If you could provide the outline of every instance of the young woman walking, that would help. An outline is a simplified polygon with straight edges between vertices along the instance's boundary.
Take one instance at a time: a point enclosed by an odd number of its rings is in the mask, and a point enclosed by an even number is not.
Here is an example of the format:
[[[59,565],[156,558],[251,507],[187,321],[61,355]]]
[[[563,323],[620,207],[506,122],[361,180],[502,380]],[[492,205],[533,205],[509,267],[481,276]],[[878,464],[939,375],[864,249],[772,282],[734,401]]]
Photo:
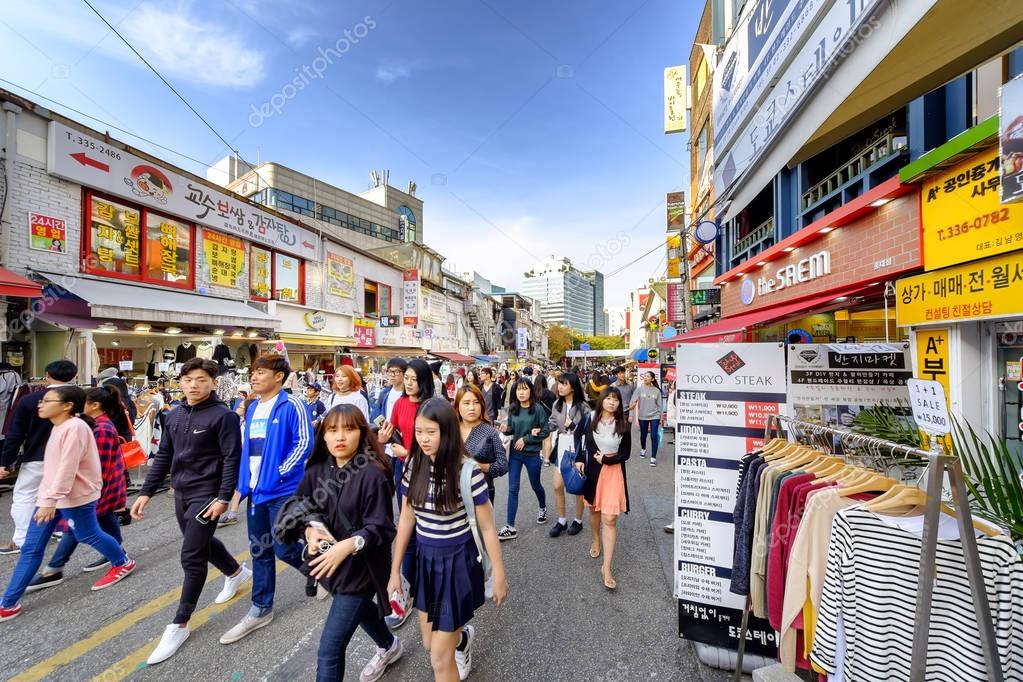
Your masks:
[[[631,410],[638,417],[640,429],[641,458],[646,456],[647,436],[649,432],[651,441],[650,458],[650,466],[656,466],[656,458],[660,443],[660,436],[659,429],[662,419],[661,403],[662,399],[661,391],[652,372],[644,372],[641,377],[642,384],[637,388],[633,396]]]
[[[617,535],[617,519],[620,514],[628,512],[629,506],[627,479],[624,462],[629,459],[631,448],[631,431],[625,418],[619,391],[613,387],[607,387],[599,400],[600,411],[592,420],[586,435],[588,459],[582,451],[576,457],[576,466],[586,477],[583,496],[590,511],[592,542],[590,553],[591,558],[598,558],[603,550],[602,576],[605,587],[612,590],[617,587],[612,572],[612,565]]]
[[[512,387],[513,398],[503,432],[512,438],[509,460],[509,495],[506,525],[499,531],[498,536],[502,541],[517,538],[517,532],[515,524],[517,514],[522,466],[526,467],[529,481],[539,504],[537,523],[544,524],[547,520],[545,491],[541,482],[541,444],[549,434],[548,415],[545,409],[536,402],[531,381],[524,378],[518,380]]]
[[[550,537],[557,537],[567,530],[568,535],[576,535],[583,529],[584,498],[580,494],[575,497],[575,512],[571,525],[567,525],[565,485],[561,472],[561,460],[568,453],[578,452],[591,414],[580,379],[575,373],[567,372],[561,375],[556,386],[558,398],[553,405],[548,429],[555,435],[555,445],[554,494],[558,516],[558,521],[549,532]]]
[[[534,394],[536,401],[544,407],[548,415],[552,414],[553,405],[557,398],[557,396],[548,386],[546,375],[542,372],[538,371],[533,379]],[[545,467],[550,465],[552,458],[552,452],[554,437],[553,431],[543,442],[541,448],[542,462]]]
[[[462,499],[460,486],[463,464],[471,461],[463,445],[455,412],[444,398],[432,398],[423,403],[416,418],[415,440],[401,484],[407,498],[401,512],[387,590],[389,594],[402,589],[400,558],[414,533],[417,539],[417,585],[413,591],[424,647],[430,654],[435,680],[445,682],[467,679],[471,669],[474,628],[468,624],[474,613],[485,601],[485,577],[469,521],[466,505],[473,505],[479,531],[492,564],[494,584],[494,601],[499,605],[507,597],[508,588],[491,506],[483,473],[475,463],[471,465],[471,500]]]
[[[85,391],[77,386],[61,385],[49,389],[39,403],[39,416],[50,421],[53,427],[45,447],[42,481],[39,490],[36,510],[17,564],[0,603],[0,621],[12,619],[21,614],[20,599],[42,562],[46,546],[60,517],[67,520],[78,540],[92,546],[110,562],[112,567],[92,587],[93,591],[103,589],[123,580],[135,570],[136,563],[127,556],[117,540],[99,527],[96,515],[96,504],[102,488],[101,464],[89,417],[81,416],[85,401]]]
[[[317,657],[317,681],[322,682],[344,679],[346,649],[357,627],[361,627],[377,646],[377,651],[362,671],[360,681],[367,682],[378,680],[403,653],[401,641],[389,631],[384,618],[388,597],[385,588],[391,564],[391,544],[395,535],[393,515],[391,466],[362,412],[354,405],[342,404],[330,410],[324,417],[302,479],[291,502],[300,504],[310,573],[333,597],[321,637]],[[331,546],[321,551],[321,540]]]
[[[497,430],[490,424],[484,409],[484,397],[482,391],[475,385],[467,384],[460,389],[456,395],[455,404],[461,435],[466,449],[476,462],[486,479],[491,505],[494,501],[495,491],[493,479],[507,473],[508,469],[506,449]]]
[[[334,375],[334,382],[333,391],[326,395],[321,395],[320,399],[325,409],[329,410],[340,404],[352,404],[359,408],[368,422],[369,418],[369,408],[368,401],[363,391],[363,382],[358,372],[351,365],[340,365]]]
[[[121,544],[122,538],[118,512],[125,509],[127,497],[124,464],[120,449],[120,438],[114,425],[114,417],[119,414],[124,415],[124,409],[115,386],[106,385],[88,390],[83,413],[95,421],[92,428],[101,465],[102,489],[96,507],[96,516],[99,527]],[[29,585],[26,592],[32,592],[61,584],[63,580],[63,569],[79,544],[74,532],[65,532],[45,569]],[[109,563],[105,556],[84,566],[84,572],[100,570]]]
[[[513,369],[508,375],[508,378],[504,386],[505,393],[504,398],[504,409],[509,411],[514,395],[515,387],[519,380],[519,373]]]

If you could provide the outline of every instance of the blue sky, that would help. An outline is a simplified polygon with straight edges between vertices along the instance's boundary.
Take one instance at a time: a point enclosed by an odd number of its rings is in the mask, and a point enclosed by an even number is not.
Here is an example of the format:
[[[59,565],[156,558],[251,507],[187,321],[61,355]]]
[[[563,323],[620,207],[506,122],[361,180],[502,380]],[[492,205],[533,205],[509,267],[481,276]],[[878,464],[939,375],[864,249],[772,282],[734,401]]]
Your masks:
[[[251,0],[157,2],[92,0],[95,7],[249,160],[273,160],[355,192],[367,189],[370,169],[390,169],[390,183],[402,189],[413,178],[423,201],[425,239],[459,271],[473,269],[512,289],[536,260],[556,253],[611,273],[664,240],[664,193],[688,187],[687,135],[663,135],[662,70],[686,62],[702,4],[693,0],[568,0],[558,3],[457,0],[436,3],[401,0],[331,2]],[[113,130],[112,135],[197,173],[229,151],[80,0],[55,0],[45,3],[7,3],[0,19],[0,77],[174,150],[180,156]],[[624,306],[628,290],[665,271],[662,249],[607,280],[606,305]],[[31,96],[5,82],[0,86]],[[104,126],[70,113],[96,128]]]

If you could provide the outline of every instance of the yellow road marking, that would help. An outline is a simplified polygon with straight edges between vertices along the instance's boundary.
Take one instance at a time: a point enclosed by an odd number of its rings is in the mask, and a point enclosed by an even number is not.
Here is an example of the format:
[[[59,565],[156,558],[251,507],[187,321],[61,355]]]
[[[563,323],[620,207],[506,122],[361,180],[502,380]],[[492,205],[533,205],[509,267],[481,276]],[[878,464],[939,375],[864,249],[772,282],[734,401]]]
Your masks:
[[[161,637],[157,636],[92,679],[92,682],[115,682],[125,679],[134,673],[146,667],[146,661]],[[213,616],[223,611],[237,603],[238,597],[248,594],[251,590],[252,584],[250,580],[239,588],[236,597],[224,604],[211,604],[195,612],[188,623],[192,634]],[[278,561],[276,571],[280,575],[289,565]]]
[[[124,616],[98,630],[88,637],[69,645],[59,652],[11,678],[11,682],[27,682],[42,679],[124,632],[139,622],[157,613],[164,608],[177,602],[180,597],[181,587],[179,586],[140,606]],[[222,576],[219,570],[213,569],[207,577],[206,584]],[[249,559],[251,553],[247,550],[235,556],[236,561],[242,562]],[[145,567],[139,567],[137,571],[145,572]]]

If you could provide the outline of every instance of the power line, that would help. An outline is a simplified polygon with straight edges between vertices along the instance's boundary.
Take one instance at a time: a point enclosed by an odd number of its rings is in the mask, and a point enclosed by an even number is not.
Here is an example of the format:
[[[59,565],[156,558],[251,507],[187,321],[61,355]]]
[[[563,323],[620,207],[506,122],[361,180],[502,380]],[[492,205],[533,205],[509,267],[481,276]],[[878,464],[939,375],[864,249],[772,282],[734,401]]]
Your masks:
[[[620,273],[626,269],[660,249],[664,248],[664,244],[660,241],[656,246],[645,253],[622,266],[609,273],[604,275],[605,280]]]

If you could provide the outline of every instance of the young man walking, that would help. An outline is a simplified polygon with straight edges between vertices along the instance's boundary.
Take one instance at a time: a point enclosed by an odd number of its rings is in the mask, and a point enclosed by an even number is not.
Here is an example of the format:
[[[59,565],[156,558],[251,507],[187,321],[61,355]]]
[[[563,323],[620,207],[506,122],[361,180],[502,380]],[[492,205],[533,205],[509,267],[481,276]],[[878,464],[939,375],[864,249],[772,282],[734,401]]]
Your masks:
[[[178,408],[167,413],[159,449],[141,490],[131,509],[132,518],[141,519],[148,503],[169,470],[174,493],[176,518],[183,535],[181,557],[184,579],[177,612],[147,663],[152,666],[173,656],[189,636],[189,622],[207,578],[208,564],[212,564],[226,576],[224,586],[214,603],[225,603],[234,597],[240,584],[253,574],[249,569],[238,563],[222,543],[214,537],[219,516],[227,510],[237,482],[241,452],[241,433],[239,416],[214,393],[215,382],[219,369],[218,363],[209,359],[191,358],[182,365],[180,382],[186,401]]]
[[[24,542],[36,508],[37,496],[43,476],[43,464],[45,448],[53,426],[51,421],[38,416],[39,404],[46,392],[41,390],[23,396],[16,405],[0,458],[0,478],[5,478],[13,473],[20,462],[19,474],[12,493],[11,516],[14,523],[13,541],[0,547],[0,554],[17,554]],[[77,374],[77,366],[69,360],[60,360],[51,363],[44,368],[47,388],[69,384]]]
[[[496,423],[498,419],[500,409],[503,405],[504,393],[500,386],[494,382],[494,373],[492,368],[484,367],[480,371],[483,380],[482,387],[485,405],[484,404],[485,411],[491,423]]]
[[[385,370],[388,383],[380,392],[377,398],[370,406],[370,417],[371,425],[379,416],[383,416],[386,420],[390,420],[394,405],[404,392],[404,374],[408,364],[403,358],[394,357],[388,361]]]
[[[297,488],[304,472],[304,465],[313,445],[313,431],[308,412],[299,398],[283,391],[283,384],[292,371],[288,362],[280,355],[267,355],[255,360],[250,370],[250,381],[255,399],[247,411],[242,439],[242,455],[238,485],[242,497],[248,497],[247,512],[249,541],[253,564],[252,607],[239,623],[220,638],[221,644],[231,644],[272,622],[276,579],[275,557],[298,569],[302,565],[301,548],[298,544],[284,545],[274,538],[273,525],[281,507]]]
[[[635,387],[628,382],[626,369],[620,366],[614,369],[614,375],[615,379],[612,385],[619,390],[625,418],[630,424],[634,421],[631,414],[631,402]]]

